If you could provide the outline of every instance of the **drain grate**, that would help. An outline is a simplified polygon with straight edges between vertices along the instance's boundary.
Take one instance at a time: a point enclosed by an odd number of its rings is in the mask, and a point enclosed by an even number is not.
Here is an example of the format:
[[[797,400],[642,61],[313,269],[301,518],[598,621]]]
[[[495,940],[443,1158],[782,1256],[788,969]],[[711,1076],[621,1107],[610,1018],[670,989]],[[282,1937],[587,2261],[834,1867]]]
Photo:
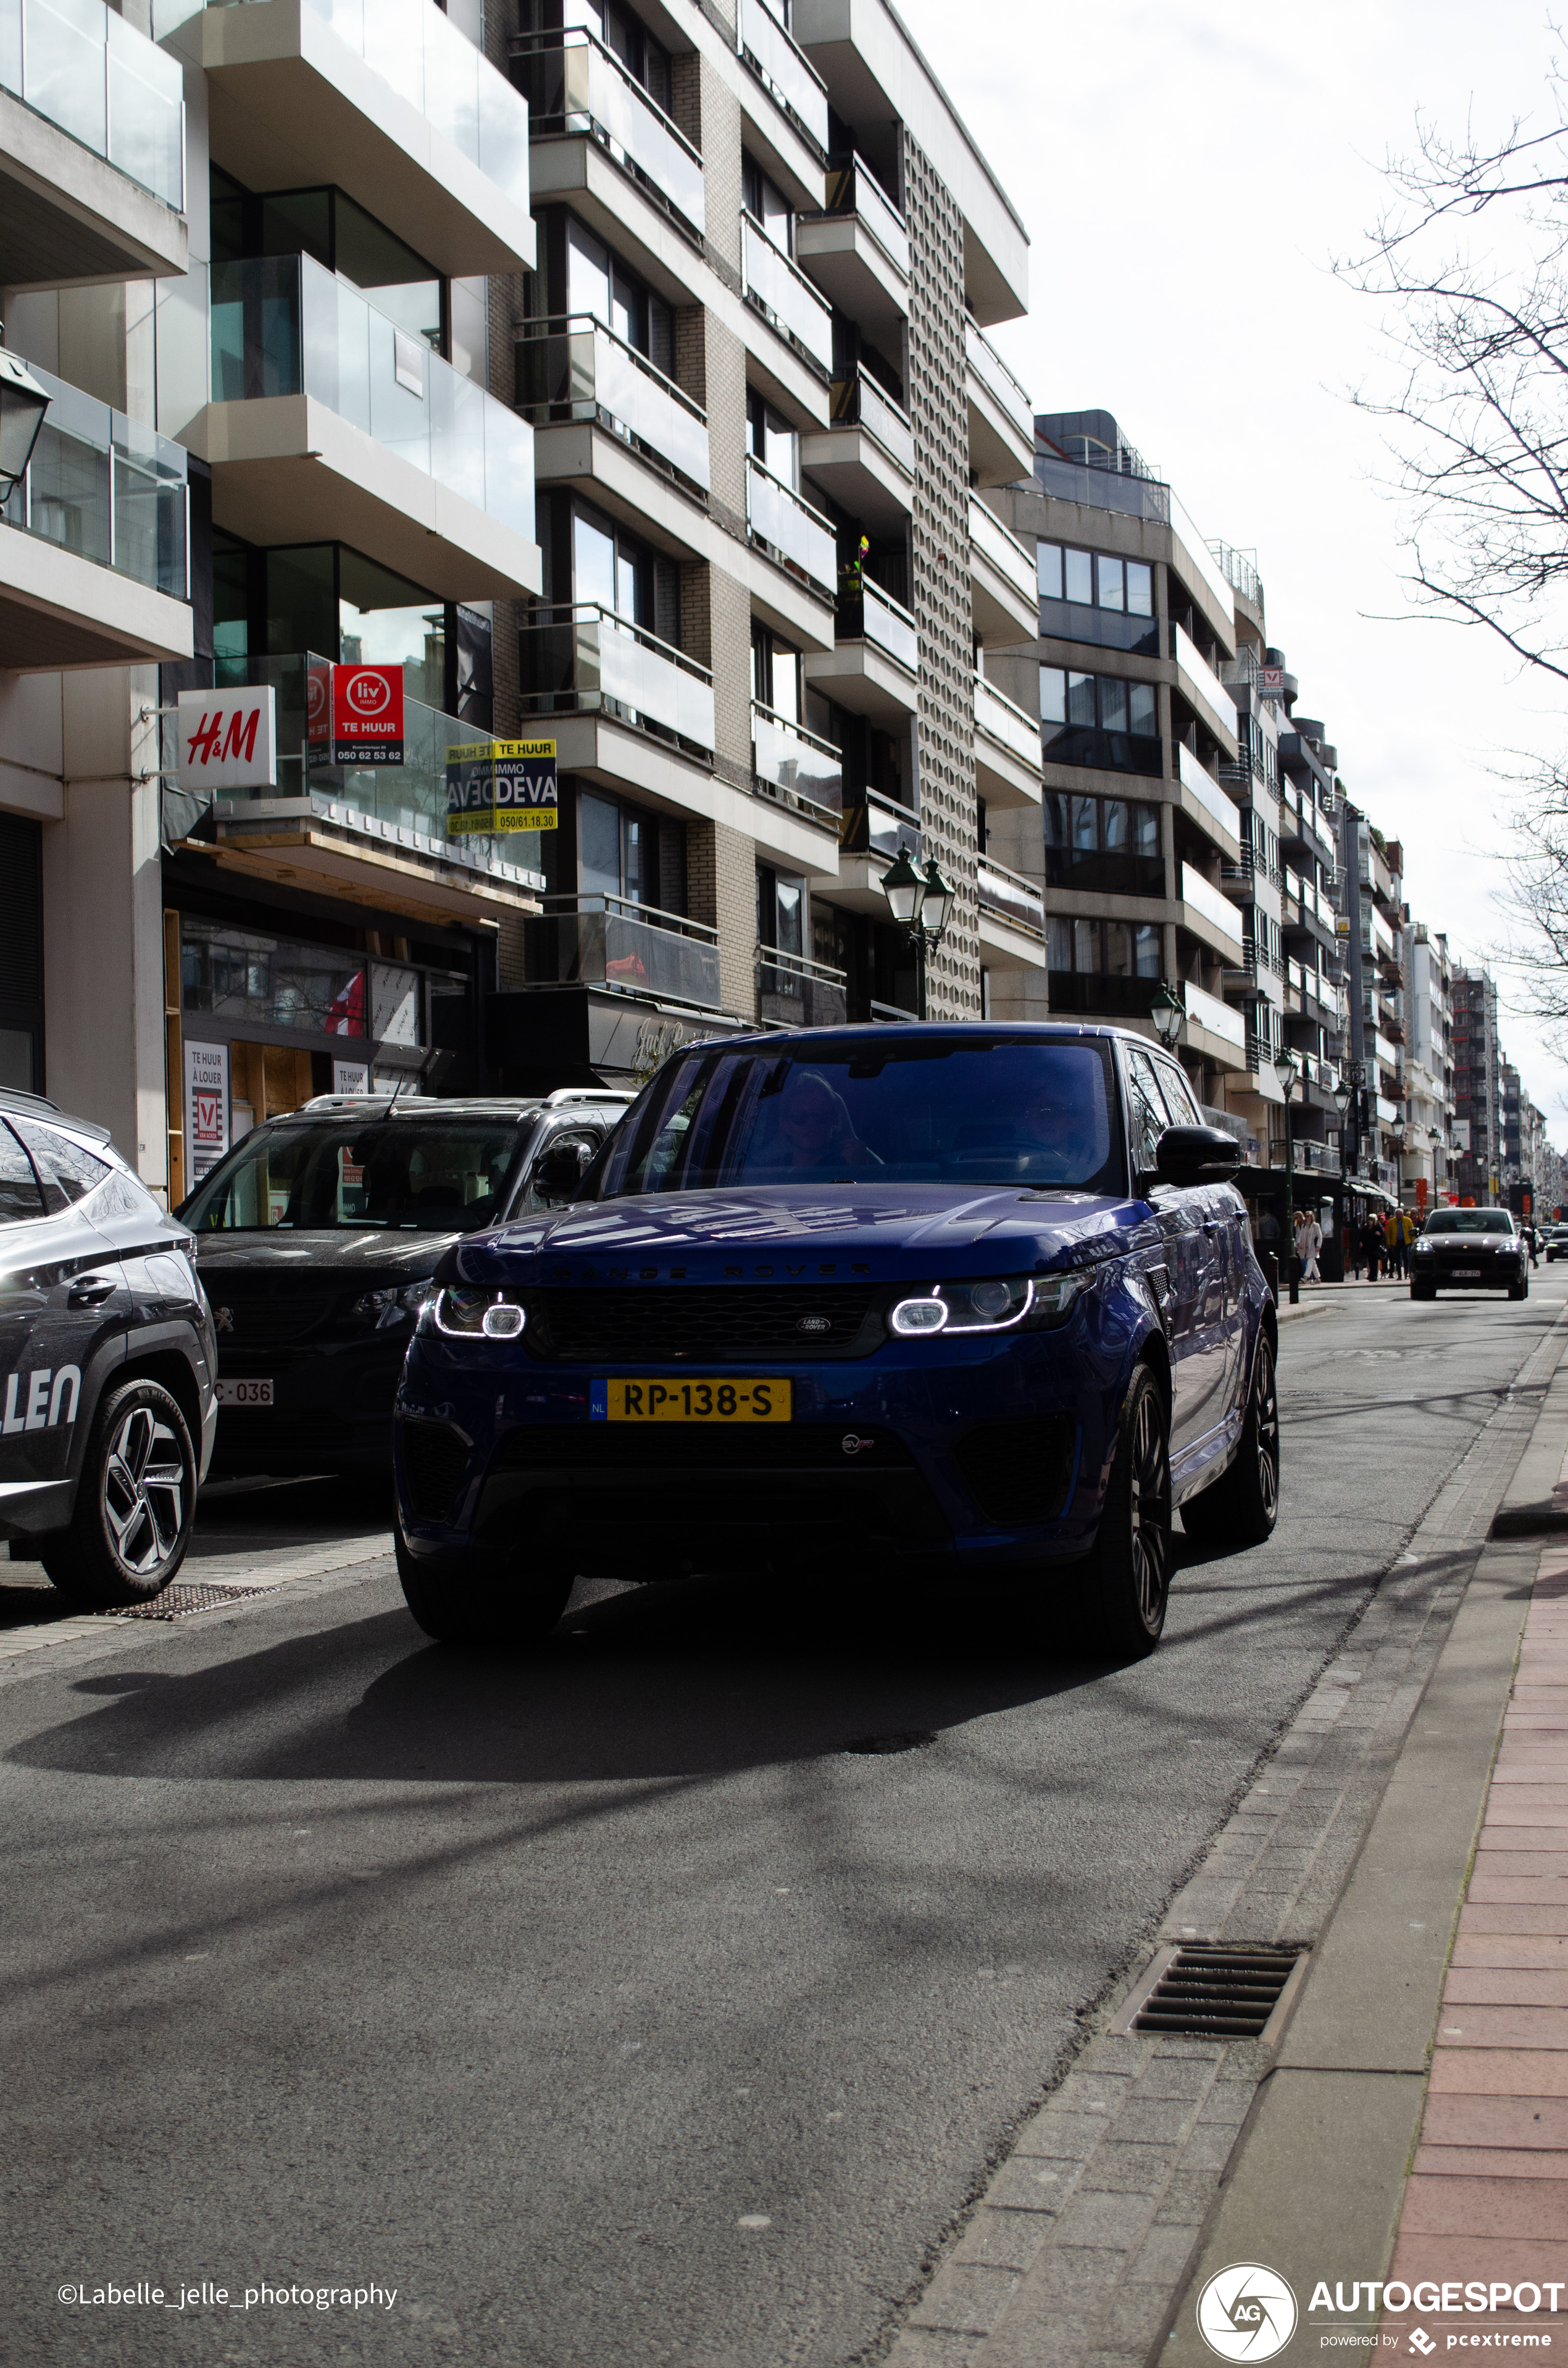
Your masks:
[[[1157,1958],[1121,2028],[1204,2038],[1259,2039],[1278,2006],[1291,1976],[1304,1957],[1298,1950],[1213,1944],[1187,1944]]]
[[[222,1607],[226,1604],[278,1591],[273,1586],[249,1587],[224,1585],[185,1584],[176,1581],[147,1603],[117,1609],[99,1617],[170,1621]]]

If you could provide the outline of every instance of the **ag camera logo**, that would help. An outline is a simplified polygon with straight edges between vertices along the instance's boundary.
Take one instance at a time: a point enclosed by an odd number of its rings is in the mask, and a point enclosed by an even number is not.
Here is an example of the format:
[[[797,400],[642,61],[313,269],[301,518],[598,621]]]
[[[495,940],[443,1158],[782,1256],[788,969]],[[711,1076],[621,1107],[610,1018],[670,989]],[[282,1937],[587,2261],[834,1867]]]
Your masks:
[[[1279,2274],[1264,2264],[1233,2264],[1210,2278],[1198,2299],[1197,2315],[1198,2328],[1209,2350],[1226,2362],[1265,2362],[1275,2358],[1290,2341],[1297,2326],[1298,2306],[1292,2289]]]

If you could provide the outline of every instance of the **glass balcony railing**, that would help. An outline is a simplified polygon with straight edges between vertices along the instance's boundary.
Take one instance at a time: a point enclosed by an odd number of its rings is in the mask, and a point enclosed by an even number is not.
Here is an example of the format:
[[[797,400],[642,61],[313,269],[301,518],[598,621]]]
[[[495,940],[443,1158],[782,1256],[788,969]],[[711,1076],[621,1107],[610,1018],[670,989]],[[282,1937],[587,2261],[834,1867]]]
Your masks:
[[[1027,445],[1032,449],[1034,438],[1033,407],[1028,394],[971,317],[965,320],[966,356],[968,366]]]
[[[837,566],[835,538],[830,521],[751,455],[747,455],[747,521],[752,539],[824,597],[832,598]]]
[[[838,600],[835,621],[836,642],[865,640],[915,675],[918,671],[918,638],[915,618],[872,580],[865,577],[858,590],[842,592]]]
[[[215,670],[217,690],[269,684],[276,692],[278,788],[229,793],[217,803],[220,818],[242,822],[256,805],[268,802],[301,803],[339,821],[358,822],[380,836],[499,876],[542,884],[541,876],[531,869],[532,834],[447,835],[447,816],[474,763],[474,750],[494,746],[494,736],[404,693],[404,757],[402,766],[337,767],[312,762],[308,730],[312,677],[318,682],[328,659],[308,651],[277,657],[219,659]],[[173,768],[177,757],[176,719],[169,717],[163,726],[163,764]]]
[[[511,45],[511,79],[528,98],[534,137],[586,135],[596,140],[653,202],[700,240],[706,225],[703,166],[699,152],[607,47],[585,28],[575,28],[519,37]]]
[[[754,782],[759,794],[800,810],[836,829],[842,809],[842,759],[832,745],[754,700],[752,704]]]
[[[843,812],[840,833],[841,852],[846,855],[862,855],[887,864],[906,848],[917,868],[925,860],[923,836],[915,816],[862,791],[863,803],[846,805]]]
[[[709,434],[705,411],[642,356],[591,316],[573,314],[528,322],[516,347],[517,407],[536,427],[555,421],[590,421],[598,423],[705,493],[710,486]]]
[[[524,211],[529,203],[528,108],[520,95],[432,0],[302,0],[341,40]],[[214,6],[249,5],[249,0],[209,0]],[[160,0],[159,30],[164,30],[165,0]]]
[[[1233,840],[1239,836],[1241,817],[1236,805],[1185,744],[1178,741],[1176,745],[1178,777],[1182,784]]]
[[[674,739],[694,753],[710,757],[715,746],[714,702],[711,673],[679,651],[596,603],[530,609],[520,636],[523,706],[529,715],[598,712]]]
[[[737,50],[742,58],[762,82],[770,96],[820,155],[825,158],[829,124],[829,106],[826,85],[765,0],[740,0],[737,15]]]
[[[832,311],[808,279],[772,240],[750,212],[742,209],[743,281],[747,299],[824,381],[831,380],[833,355]]]
[[[915,453],[912,426],[907,415],[861,367],[854,378],[833,381],[830,392],[830,419],[833,427],[858,427],[871,435],[904,473],[914,477]]]
[[[1228,690],[1180,624],[1171,621],[1171,655],[1190,683],[1205,722],[1234,737],[1236,711]]]
[[[1181,901],[1192,911],[1200,915],[1239,948],[1244,936],[1242,912],[1193,867],[1184,862],[1180,868]]]
[[[1038,721],[1008,698],[983,676],[977,673],[974,678],[975,728],[1037,773],[1040,773],[1042,759],[1041,732]]]
[[[178,213],[185,209],[183,74],[179,63],[99,0],[0,0],[0,85]]]
[[[969,502],[969,529],[971,546],[1000,573],[1029,613],[1032,624],[1038,603],[1037,563],[1023,545],[972,491]]]
[[[843,1025],[847,1018],[845,972],[782,950],[759,945],[756,950],[756,978],[759,1018],[792,1027],[820,1027]]]
[[[987,857],[982,857],[977,867],[976,880],[977,898],[981,908],[1037,937],[1043,938],[1045,932],[1043,892],[1040,885]]]
[[[306,393],[531,543],[534,530],[532,431],[517,415],[376,309],[345,282],[306,256],[284,256],[217,264],[210,278],[213,401],[231,402]]]
[[[1182,985],[1183,996],[1188,1019],[1245,1056],[1247,1049],[1247,1031],[1243,1015],[1190,981],[1183,981]]]
[[[187,457],[183,449],[31,363],[28,370],[51,398],[27,470],[0,510],[4,522],[182,601],[189,598]]]
[[[614,895],[586,895],[546,898],[544,914],[523,922],[524,975],[528,985],[581,984],[717,1009],[721,1002],[720,964],[716,929]]]
[[[827,178],[825,213],[856,217],[865,223],[897,270],[907,279],[910,270],[909,234],[903,220],[876,176],[858,155],[831,160]]]

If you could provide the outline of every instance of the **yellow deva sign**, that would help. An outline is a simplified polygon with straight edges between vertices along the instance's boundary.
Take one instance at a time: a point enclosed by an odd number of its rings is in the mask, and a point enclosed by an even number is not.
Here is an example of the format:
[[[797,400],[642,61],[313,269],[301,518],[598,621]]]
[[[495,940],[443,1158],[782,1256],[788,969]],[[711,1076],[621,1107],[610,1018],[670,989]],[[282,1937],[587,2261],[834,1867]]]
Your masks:
[[[557,743],[551,739],[483,742],[449,746],[446,751],[447,811],[445,830],[448,836],[489,835],[558,827]]]

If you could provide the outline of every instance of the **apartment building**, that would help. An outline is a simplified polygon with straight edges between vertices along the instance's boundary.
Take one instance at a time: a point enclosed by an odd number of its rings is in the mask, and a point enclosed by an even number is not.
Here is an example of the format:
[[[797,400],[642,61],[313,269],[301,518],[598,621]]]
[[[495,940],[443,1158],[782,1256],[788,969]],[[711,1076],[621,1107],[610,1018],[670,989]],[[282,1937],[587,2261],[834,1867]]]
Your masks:
[[[885,0],[410,0],[395,10],[302,0],[76,2],[65,21],[0,1],[0,173],[26,201],[0,211],[5,341],[50,394],[46,425],[0,530],[0,813],[5,1070],[104,1119],[176,1199],[198,1170],[185,1131],[191,1078],[222,1101],[222,1139],[324,1088],[394,1081],[432,1090],[638,1077],[677,1042],[756,1022],[1034,1009],[1045,953],[1038,882],[985,864],[986,831],[1039,847],[1037,720],[986,677],[985,657],[1034,633],[1034,562],[989,505],[1030,462],[1030,407],[984,334],[1026,305],[1024,227]],[[180,790],[179,696],[275,698],[275,777],[206,794]],[[954,884],[954,918],[923,983],[879,884],[901,845]],[[385,673],[402,707],[401,762],[338,733],[333,670]],[[500,781],[554,744],[556,791],[503,815]]]
[[[1431,1204],[1448,1197],[1453,1163],[1454,1069],[1452,999],[1453,969],[1446,934],[1430,930],[1426,923],[1406,921],[1403,929],[1404,1005],[1406,1019],[1403,1073],[1404,1093],[1404,1140],[1400,1164],[1402,1199]]]
[[[1455,970],[1452,981],[1455,1133],[1459,1147],[1456,1178],[1460,1198],[1483,1205],[1495,1205],[1502,1197],[1502,1053],[1499,1042],[1497,988],[1484,968]]]

